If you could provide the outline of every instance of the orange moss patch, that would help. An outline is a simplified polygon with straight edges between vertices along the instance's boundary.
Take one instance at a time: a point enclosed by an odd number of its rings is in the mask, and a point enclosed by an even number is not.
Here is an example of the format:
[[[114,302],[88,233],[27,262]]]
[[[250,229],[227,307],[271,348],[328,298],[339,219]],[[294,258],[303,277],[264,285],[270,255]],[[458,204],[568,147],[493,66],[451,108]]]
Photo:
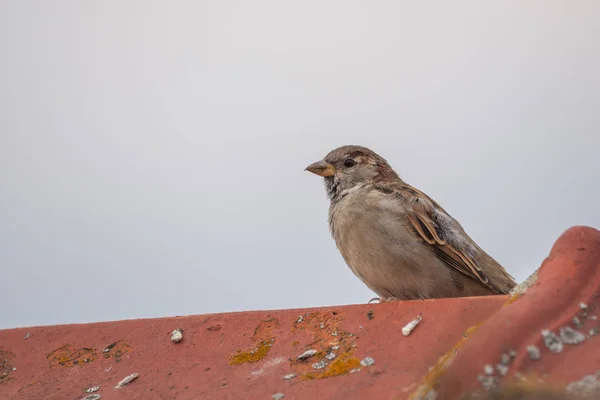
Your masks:
[[[425,376],[417,389],[413,392],[409,398],[411,400],[417,400],[427,398],[427,395],[432,391],[437,389],[440,379],[447,371],[454,361],[460,350],[460,349],[468,339],[484,322],[478,324],[467,329],[463,335],[463,338],[445,354],[439,358],[437,362]]]
[[[229,364],[236,365],[248,362],[250,363],[259,361],[267,355],[270,350],[271,346],[271,342],[261,341],[258,346],[250,350],[245,352],[239,351],[235,354],[230,357]]]
[[[97,357],[96,350],[89,348],[77,348],[73,345],[67,344],[57,349],[50,353],[46,357],[50,364],[50,368],[59,367],[70,367],[75,365],[86,364],[95,361]]]
[[[259,324],[255,329],[255,331],[252,337],[253,340],[270,340],[273,336],[273,330],[279,327],[279,321],[274,318],[270,318],[270,319],[262,321]]]
[[[340,358],[331,363],[331,364],[327,371],[318,378],[320,379],[327,378],[335,376],[347,374],[353,370],[360,367],[360,360],[355,357],[343,357],[345,358]]]
[[[279,321],[274,318],[268,319],[270,320],[261,321],[255,329],[255,331],[251,339],[258,342],[256,346],[249,350],[243,351],[239,350],[233,355],[229,357],[229,365],[237,365],[248,362],[251,363],[256,362],[264,358],[268,353],[275,342],[275,338],[273,334],[273,330],[279,327]]]
[[[538,278],[539,268],[524,281],[511,290],[510,296],[508,300],[503,306],[503,308],[513,303],[522,297],[529,289],[531,287],[535,284]]]
[[[523,294],[521,293],[516,293],[512,295],[511,295],[507,301],[503,306],[503,308],[513,303],[522,297]]]
[[[307,373],[302,376],[303,379],[324,379],[336,376],[348,374],[353,370],[360,368],[360,359],[351,356],[354,352],[355,347],[349,347],[341,354],[336,356],[336,357],[321,373],[311,372]]]
[[[10,375],[13,372],[15,355],[11,352],[5,351],[0,351],[0,385],[13,379]]]
[[[315,312],[304,315],[295,322],[291,328],[292,334],[300,331],[312,334],[312,341],[309,345],[305,346],[305,350],[313,350],[317,352],[311,357],[299,360],[294,356],[291,366],[298,376],[302,379],[323,379],[350,373],[353,369],[360,368],[360,360],[353,356],[356,349],[356,343],[357,336],[350,332],[345,331],[339,328],[340,323],[344,318],[343,312]],[[292,349],[300,354],[302,350]]]
[[[122,356],[132,351],[132,347],[128,343],[123,340],[119,340],[119,341],[112,343],[101,350],[105,359],[114,358],[116,362],[120,361]]]
[[[575,400],[592,399],[587,397],[572,396],[568,396],[565,390],[565,383],[555,382],[546,382],[542,376],[534,373],[522,376],[520,379],[507,383],[495,391],[494,398],[508,400],[534,399],[547,400]],[[486,392],[480,388],[467,393],[463,397],[464,400],[476,400],[484,398]]]

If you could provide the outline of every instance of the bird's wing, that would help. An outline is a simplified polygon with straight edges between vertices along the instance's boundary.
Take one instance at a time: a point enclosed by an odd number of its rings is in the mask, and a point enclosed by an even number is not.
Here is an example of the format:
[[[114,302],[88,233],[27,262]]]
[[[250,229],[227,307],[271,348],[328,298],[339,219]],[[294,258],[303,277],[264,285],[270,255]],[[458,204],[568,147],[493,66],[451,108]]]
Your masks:
[[[448,266],[480,282],[494,291],[501,293],[504,292],[493,285],[477,262],[465,248],[460,248],[457,240],[452,240],[450,235],[456,234],[448,231],[448,227],[440,223],[438,214],[442,213],[449,218],[453,223],[458,224],[435,201],[419,190],[407,184],[403,184],[394,187],[393,193],[389,193],[403,202],[406,217],[410,225],[419,236],[427,243],[432,246],[433,253]],[[465,235],[459,225],[458,231]],[[467,235],[466,240],[470,241]]]

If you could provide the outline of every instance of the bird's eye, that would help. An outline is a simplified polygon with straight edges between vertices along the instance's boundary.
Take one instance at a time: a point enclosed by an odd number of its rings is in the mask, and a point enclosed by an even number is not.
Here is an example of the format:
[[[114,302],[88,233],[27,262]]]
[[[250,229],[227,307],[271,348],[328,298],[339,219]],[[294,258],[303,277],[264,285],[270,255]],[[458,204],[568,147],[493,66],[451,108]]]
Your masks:
[[[351,159],[346,159],[344,162],[344,166],[347,168],[353,167],[356,163],[355,160]]]

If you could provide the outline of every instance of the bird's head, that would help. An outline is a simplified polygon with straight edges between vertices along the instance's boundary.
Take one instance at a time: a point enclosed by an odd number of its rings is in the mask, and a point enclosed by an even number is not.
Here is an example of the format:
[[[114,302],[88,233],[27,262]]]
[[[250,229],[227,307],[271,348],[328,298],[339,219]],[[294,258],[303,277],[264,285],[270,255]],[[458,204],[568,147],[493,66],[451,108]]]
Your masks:
[[[371,150],[365,147],[353,145],[347,145],[335,149],[328,153],[323,159],[308,166],[306,170],[320,176],[324,177],[327,193],[331,201],[335,201],[342,192],[358,185],[374,183],[378,182],[399,180],[398,176],[389,165],[386,160]]]

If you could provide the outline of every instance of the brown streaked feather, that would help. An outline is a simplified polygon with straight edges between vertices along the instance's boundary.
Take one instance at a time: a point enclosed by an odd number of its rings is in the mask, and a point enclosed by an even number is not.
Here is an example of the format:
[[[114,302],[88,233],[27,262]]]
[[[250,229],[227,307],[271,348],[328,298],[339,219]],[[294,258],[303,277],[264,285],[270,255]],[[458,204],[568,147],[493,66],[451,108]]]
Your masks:
[[[419,198],[415,198],[413,206],[414,217],[410,218],[417,218],[421,225],[425,227],[433,238],[435,243],[429,243],[432,244],[436,243],[440,245],[445,245],[446,241],[440,237],[437,228],[432,220],[431,210],[427,207],[423,201],[419,201]]]
[[[423,224],[422,220],[418,216],[413,213],[407,213],[407,216],[410,222],[413,227],[426,242],[433,245],[437,242],[431,234],[431,230]]]
[[[433,247],[433,251],[436,256],[448,266],[482,283],[482,284],[496,292],[501,293],[502,291],[490,284],[489,280],[479,265],[467,254],[446,241],[440,233],[438,225],[434,221],[434,207],[445,213],[445,212],[437,203],[424,193],[404,183],[398,189],[398,195],[404,199],[407,205],[406,212],[407,219],[412,227],[424,241]]]

